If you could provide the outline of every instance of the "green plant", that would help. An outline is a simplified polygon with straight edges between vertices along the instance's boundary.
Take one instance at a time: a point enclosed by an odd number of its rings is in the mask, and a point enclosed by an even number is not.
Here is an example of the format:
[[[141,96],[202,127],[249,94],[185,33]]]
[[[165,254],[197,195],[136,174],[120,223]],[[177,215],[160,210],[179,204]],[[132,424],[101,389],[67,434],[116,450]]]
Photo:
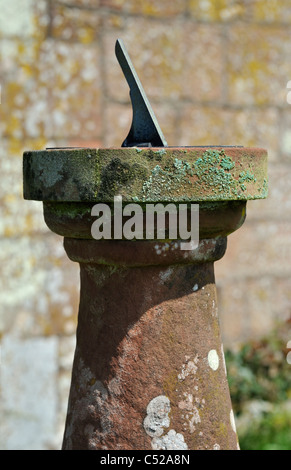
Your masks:
[[[288,350],[287,343],[291,338],[291,322],[289,321],[278,326],[268,335],[258,340],[251,340],[241,345],[237,351],[227,350],[225,356],[228,373],[228,378],[233,407],[237,420],[237,427],[241,449],[257,450],[286,449],[291,450],[291,410],[286,405],[290,404],[291,396],[291,366],[286,359]]]
[[[284,408],[279,407],[261,417],[261,419],[252,421],[252,422],[247,431],[240,433],[239,438],[241,450],[291,450],[291,410],[286,411]]]

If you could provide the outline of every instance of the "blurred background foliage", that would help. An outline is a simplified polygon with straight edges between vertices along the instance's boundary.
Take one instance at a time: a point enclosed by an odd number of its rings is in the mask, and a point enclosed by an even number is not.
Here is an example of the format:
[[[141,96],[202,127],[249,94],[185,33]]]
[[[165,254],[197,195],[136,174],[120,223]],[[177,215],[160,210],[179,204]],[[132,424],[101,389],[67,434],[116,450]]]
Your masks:
[[[251,340],[244,343],[235,350],[227,350],[225,356],[228,373],[228,377],[234,412],[236,416],[236,422],[241,450],[291,450],[291,386],[290,363],[288,357],[291,346],[288,340],[291,336],[291,320],[279,325],[269,334],[258,340]]]

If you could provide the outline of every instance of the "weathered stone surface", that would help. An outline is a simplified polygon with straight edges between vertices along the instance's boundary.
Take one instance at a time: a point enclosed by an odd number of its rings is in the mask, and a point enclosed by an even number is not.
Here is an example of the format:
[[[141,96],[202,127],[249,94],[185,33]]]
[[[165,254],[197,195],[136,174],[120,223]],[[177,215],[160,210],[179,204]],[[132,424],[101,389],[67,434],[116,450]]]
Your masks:
[[[291,269],[289,261],[291,254],[291,248],[286,249],[287,241],[290,237],[291,229],[291,222],[277,220],[276,224],[264,220],[258,221],[255,226],[253,222],[246,217],[246,222],[242,229],[244,236],[243,241],[239,236],[239,232],[235,234],[231,237],[230,243],[233,255],[237,263],[240,268],[235,277],[238,282],[251,276],[258,279],[265,276],[284,277],[288,278],[291,274]],[[224,259],[224,268],[218,268],[223,277],[234,280],[234,275],[231,269],[233,261]],[[278,240],[278,244],[274,244],[274,240]]]
[[[279,121],[280,111],[274,107],[271,107],[266,109],[245,107],[226,107],[222,105],[211,107],[186,102],[179,106],[179,118],[177,121],[175,137],[170,136],[168,140],[170,146],[173,142],[177,143],[181,146],[213,145],[214,146],[226,145],[235,146],[243,145],[247,147],[262,147],[268,149],[268,161],[277,161],[279,157],[278,152],[279,146],[286,148],[288,145],[289,113],[284,114],[284,127],[279,125]],[[278,138],[279,132],[282,132],[283,136],[280,143]]]
[[[240,19],[245,17],[249,7],[248,2],[244,1],[240,1],[230,2],[227,0],[207,0],[207,2],[196,0],[189,0],[189,11],[195,19],[209,22],[213,22],[222,21],[220,22],[235,20]]]
[[[53,8],[53,18],[51,26],[51,33],[53,37],[66,41],[79,42],[83,44],[89,44],[99,39],[101,24],[102,21],[100,16],[92,13],[91,9],[82,8],[69,8],[61,2],[57,2],[56,4],[52,4]],[[83,6],[90,6],[88,3]]]
[[[218,294],[218,301],[220,316],[221,329],[223,333],[222,337],[225,348],[235,348],[251,338],[258,339],[268,335],[273,329],[275,325],[286,323],[290,318],[290,304],[291,300],[290,285],[290,275],[279,277],[271,272],[264,271],[259,277],[255,272],[254,276],[245,277],[240,279],[232,279],[229,277],[224,278],[220,268],[220,264],[232,262],[232,269],[233,271],[234,258],[225,256],[223,260],[219,261],[216,265],[216,274]],[[257,262],[254,259],[252,266]],[[231,251],[231,242],[229,248]]]
[[[227,383],[223,352],[220,339],[213,268],[213,261],[224,254],[226,239],[210,240],[195,250],[186,254],[173,244],[165,250],[167,244],[122,242],[100,243],[70,239],[65,239],[66,252],[71,259],[81,264],[81,295],[76,349],[66,428],[63,449],[120,450],[162,450],[237,449],[237,441]]]
[[[72,265],[64,254],[61,238],[53,234],[41,232],[38,236],[33,235],[33,244],[30,239],[32,235],[14,238],[14,244],[10,243],[9,237],[2,241],[2,249],[0,253],[0,275],[2,279],[0,294],[0,332],[11,331],[21,337],[48,337],[52,335],[64,335],[71,334],[75,331],[76,321],[76,314],[79,298],[79,279],[78,270]],[[15,250],[15,244],[19,251],[16,257]]]
[[[54,447],[58,439],[56,435],[58,392],[55,380],[58,366],[57,357],[58,339],[53,336],[46,338],[31,338],[23,340],[8,334],[2,342],[1,349],[1,414],[6,418],[1,420],[1,440],[0,445],[2,450],[47,450]],[[52,439],[55,434],[56,440]]]
[[[280,164],[269,164],[269,168],[268,172],[269,176],[269,186],[267,207],[263,207],[263,200],[259,201],[257,199],[256,204],[250,203],[248,206],[248,218],[255,222],[259,226],[261,221],[264,220],[271,225],[276,225],[281,222],[286,221],[288,224],[291,219],[291,203],[290,199],[291,183],[289,176],[289,166],[287,162],[283,162]],[[273,232],[277,234],[274,239],[281,233],[277,229]],[[285,249],[291,248],[287,245],[285,245]]]
[[[1,36],[14,38],[17,37],[26,38],[31,36],[36,33],[36,25],[34,21],[34,16],[37,12],[40,17],[46,6],[46,2],[43,0],[38,1],[37,3],[33,0],[27,0],[24,5],[20,0],[15,0],[12,2],[6,2],[2,0],[1,3],[1,9],[2,13],[0,21]]]
[[[286,61],[281,60],[284,51],[290,50],[290,36],[287,29],[278,27],[266,28],[262,26],[249,25],[246,33],[245,25],[239,23],[233,25],[229,31],[229,36],[230,46],[228,56],[227,70],[229,87],[229,98],[232,103],[243,105],[258,105],[256,106],[271,104],[275,106],[280,104],[281,108],[286,101],[286,91],[285,87],[290,76],[290,64]],[[272,60],[268,60],[270,52],[272,49]],[[252,46],[256,43],[256,47]]]
[[[92,239],[93,237],[91,229],[95,219],[91,214],[94,203],[78,203],[44,202],[43,206],[45,222],[52,231],[62,236],[71,238]],[[221,201],[219,202],[203,202],[199,204],[199,235],[201,239],[219,236],[226,236],[236,230],[243,224],[246,214],[246,201]],[[142,221],[142,233],[138,239],[146,239],[146,207],[145,205]],[[165,215],[165,239],[172,239],[169,235],[170,228],[169,223],[169,219]],[[113,239],[114,223],[114,204],[110,204],[111,214],[111,230]],[[131,218],[122,214],[121,221],[122,227]],[[187,219],[191,225],[191,211],[189,207],[187,209]],[[181,207],[177,202],[174,206],[177,213]],[[126,203],[122,205],[122,209],[126,208]],[[124,238],[124,233],[121,237]]]
[[[174,0],[170,0],[167,2],[157,2],[154,0],[146,0],[142,2],[137,2],[134,0],[100,0],[101,6],[109,7],[113,9],[122,10],[126,13],[137,14],[145,16],[166,18],[174,15],[183,14],[186,8],[186,1],[184,0],[177,2]]]
[[[265,198],[267,194],[268,183],[267,178],[267,153],[264,149],[250,148],[211,148],[180,147],[176,148],[159,148],[143,149],[139,148],[93,149],[61,149],[24,153],[24,198],[46,201],[81,202],[113,202],[114,196],[120,195],[127,202],[149,202],[160,201],[169,202],[190,201],[194,202],[205,201],[247,200]]]
[[[275,0],[271,0],[267,2],[263,0],[257,0],[253,2],[250,2],[250,10],[252,17],[255,21],[262,22],[266,24],[279,24],[288,25],[291,20],[291,15],[290,4],[288,0],[281,0],[279,3]]]
[[[106,52],[105,57],[106,88],[110,98],[124,102],[129,99],[129,90],[112,52],[114,48],[116,37],[122,37],[132,60],[138,75],[151,102],[170,102],[174,99],[177,105],[180,100],[187,99],[193,102],[195,100],[203,102],[221,101],[223,84],[222,76],[224,63],[223,56],[223,33],[221,28],[213,25],[197,24],[193,27],[192,21],[176,21],[173,28],[169,27],[169,22],[153,22],[148,29],[146,17],[129,17],[123,28],[116,28],[115,36],[109,31],[105,34],[103,39]]]

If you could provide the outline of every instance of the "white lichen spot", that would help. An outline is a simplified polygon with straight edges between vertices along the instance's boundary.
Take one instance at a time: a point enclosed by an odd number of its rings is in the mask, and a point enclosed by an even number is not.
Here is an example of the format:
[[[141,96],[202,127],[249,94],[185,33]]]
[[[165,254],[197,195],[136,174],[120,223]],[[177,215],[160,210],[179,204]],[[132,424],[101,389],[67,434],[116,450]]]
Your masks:
[[[220,450],[220,445],[216,443],[215,445],[214,443],[213,450]]]
[[[169,427],[170,424],[170,420],[168,415],[170,411],[170,401],[165,395],[161,395],[156,397],[151,400],[147,407],[147,415],[145,419],[143,424],[145,430],[148,435],[152,437],[161,436],[163,433],[165,428]]]
[[[193,286],[192,290],[194,291],[194,292],[198,290],[199,287],[197,283]]]
[[[187,420],[189,428],[190,433],[194,432],[196,428],[195,425],[199,424],[201,421],[198,408],[196,406],[193,401],[193,395],[189,393],[185,392],[184,393],[184,399],[182,400],[178,403],[178,407],[183,410],[187,411],[187,412],[186,416],[182,415],[183,419],[185,417]],[[196,398],[195,401],[199,406],[202,410],[204,406],[201,401],[200,399]],[[184,423],[184,428],[186,428],[187,424],[187,423]]]
[[[231,426],[234,432],[236,433],[236,426],[234,416],[233,410],[231,410],[230,413],[230,420]]]
[[[182,365],[182,369],[180,374],[178,374],[178,379],[181,380],[185,380],[185,378],[191,374],[194,375],[196,374],[198,368],[197,366],[198,360],[198,356],[197,354],[193,360],[189,360],[190,358],[190,356],[185,356],[185,361],[186,363]]]
[[[147,407],[147,415],[143,423],[146,433],[153,438],[151,442],[152,448],[155,450],[186,450],[188,447],[184,440],[183,435],[172,429],[166,434],[164,434],[164,428],[168,428],[170,424],[169,414],[171,410],[170,401],[166,396],[160,395],[151,400]]]
[[[216,350],[214,349],[213,349],[209,351],[208,356],[208,363],[211,369],[215,371],[218,369],[219,365],[219,357]]]
[[[152,439],[152,448],[155,450],[187,450],[188,448],[187,444],[185,443],[183,435],[181,433],[177,433],[175,430],[171,429],[167,434],[161,437],[156,437]]]

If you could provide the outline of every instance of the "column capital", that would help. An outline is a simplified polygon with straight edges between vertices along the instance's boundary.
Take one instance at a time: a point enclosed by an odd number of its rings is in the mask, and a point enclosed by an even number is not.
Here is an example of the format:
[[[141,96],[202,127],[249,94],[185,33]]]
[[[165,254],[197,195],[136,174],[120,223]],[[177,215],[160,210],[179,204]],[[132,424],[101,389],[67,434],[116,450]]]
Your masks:
[[[134,148],[66,148],[24,152],[23,162],[24,184],[24,198],[34,200],[68,202],[113,202],[114,196],[122,196],[124,202],[135,202],[139,203],[152,202],[184,202],[243,201],[267,197],[267,151],[261,148],[229,147],[186,147]]]

